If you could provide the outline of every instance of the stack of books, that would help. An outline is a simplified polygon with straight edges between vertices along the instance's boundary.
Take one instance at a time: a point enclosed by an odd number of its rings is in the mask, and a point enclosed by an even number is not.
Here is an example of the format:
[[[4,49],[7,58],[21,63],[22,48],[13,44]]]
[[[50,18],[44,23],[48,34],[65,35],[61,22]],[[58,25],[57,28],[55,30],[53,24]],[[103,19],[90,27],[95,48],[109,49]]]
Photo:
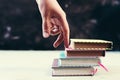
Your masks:
[[[93,68],[100,65],[98,64],[102,62],[101,61],[100,57],[105,57],[105,54],[106,50],[111,50],[113,46],[113,45],[112,41],[103,40],[93,39],[71,39],[70,49],[69,47],[69,49],[65,49],[65,50],[61,57],[60,58],[56,58],[53,60],[52,69],[52,76],[93,76],[95,73],[95,69]],[[63,56],[64,54],[64,58]]]

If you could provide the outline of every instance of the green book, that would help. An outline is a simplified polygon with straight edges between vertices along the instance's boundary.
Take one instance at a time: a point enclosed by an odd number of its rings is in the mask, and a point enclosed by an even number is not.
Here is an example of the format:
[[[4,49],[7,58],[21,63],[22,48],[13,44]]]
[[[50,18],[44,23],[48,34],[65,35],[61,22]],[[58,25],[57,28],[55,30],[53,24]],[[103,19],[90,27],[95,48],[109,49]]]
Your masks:
[[[53,61],[52,68],[52,76],[93,76],[94,74],[94,68],[92,67],[72,67],[74,66],[68,67],[63,67],[59,66],[58,62],[59,64],[58,59],[54,59]]]

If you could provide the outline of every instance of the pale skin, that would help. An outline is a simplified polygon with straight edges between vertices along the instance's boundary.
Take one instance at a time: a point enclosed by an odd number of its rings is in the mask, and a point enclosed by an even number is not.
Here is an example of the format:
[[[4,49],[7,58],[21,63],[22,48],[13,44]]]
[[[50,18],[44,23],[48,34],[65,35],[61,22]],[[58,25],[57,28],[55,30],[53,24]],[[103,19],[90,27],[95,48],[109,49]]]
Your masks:
[[[65,48],[68,48],[69,46],[69,37],[70,33],[69,26],[67,21],[65,12],[63,10],[60,6],[58,2],[56,1],[58,0],[36,0],[37,4],[38,4],[39,10],[41,14],[42,20],[42,30],[43,36],[44,38],[48,38],[49,36],[53,36],[58,35],[57,39],[56,40],[53,45],[55,48],[59,46],[63,41],[64,43]]]

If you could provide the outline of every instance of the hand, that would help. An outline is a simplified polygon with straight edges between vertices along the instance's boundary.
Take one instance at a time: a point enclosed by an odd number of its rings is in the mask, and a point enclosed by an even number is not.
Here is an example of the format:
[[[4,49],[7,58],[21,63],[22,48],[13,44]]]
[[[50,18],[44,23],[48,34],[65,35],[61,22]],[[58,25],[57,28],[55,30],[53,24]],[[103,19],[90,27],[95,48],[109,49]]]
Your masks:
[[[56,40],[53,45],[55,48],[58,47],[64,40],[64,44],[67,49],[69,45],[69,35],[70,35],[69,31],[69,27],[68,23],[66,19],[66,15],[65,13],[60,6],[57,1],[58,0],[36,0],[38,4],[39,10],[41,14],[42,20],[42,26],[43,36],[44,38],[48,38],[50,35],[53,36],[58,35],[57,39]]]

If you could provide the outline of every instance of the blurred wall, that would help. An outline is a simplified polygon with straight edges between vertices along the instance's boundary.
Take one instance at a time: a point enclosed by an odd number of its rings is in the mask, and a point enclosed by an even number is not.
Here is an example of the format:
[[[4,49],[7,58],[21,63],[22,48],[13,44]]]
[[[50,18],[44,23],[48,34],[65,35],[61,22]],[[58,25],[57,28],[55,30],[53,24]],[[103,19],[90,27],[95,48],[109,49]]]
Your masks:
[[[0,45],[0,49],[2,50],[59,50],[64,49],[63,44],[57,48],[55,49],[52,45],[56,37],[50,37],[46,39],[45,40],[42,36],[41,22],[42,22],[40,14],[36,3],[35,0],[18,0],[20,1],[14,0],[0,0]],[[109,40],[113,41],[114,45],[113,51],[114,50],[120,50],[120,28],[119,30],[120,24],[120,0],[58,0],[62,8],[63,8],[67,15],[68,22],[70,27],[71,33],[70,37],[73,38],[89,38],[102,39]]]

